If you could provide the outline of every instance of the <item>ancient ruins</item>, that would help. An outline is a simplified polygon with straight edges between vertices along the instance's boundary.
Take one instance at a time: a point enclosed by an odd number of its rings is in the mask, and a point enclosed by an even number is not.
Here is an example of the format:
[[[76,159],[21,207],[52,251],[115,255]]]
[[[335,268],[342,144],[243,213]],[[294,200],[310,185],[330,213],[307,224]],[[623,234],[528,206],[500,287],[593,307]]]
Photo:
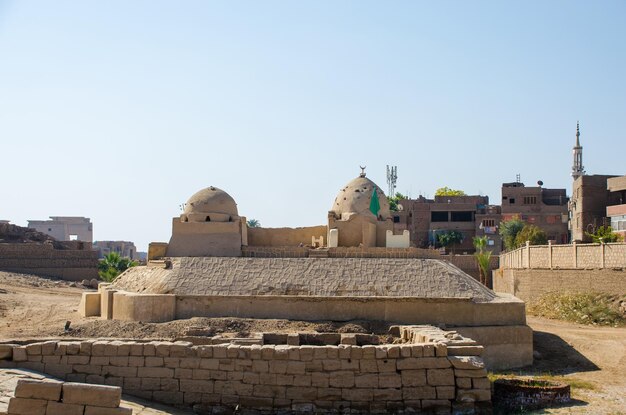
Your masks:
[[[485,369],[516,368],[532,363],[532,331],[526,324],[524,303],[512,295],[493,292],[453,264],[435,258],[431,251],[409,247],[409,231],[394,235],[389,205],[383,190],[362,173],[340,190],[328,213],[326,225],[302,228],[248,228],[246,218],[239,214],[235,200],[225,191],[212,186],[198,191],[188,200],[181,215],[172,219],[172,235],[169,243],[151,243],[147,265],[128,269],[111,284],[101,283],[97,292],[84,292],[79,311],[84,315],[126,321],[160,322],[197,317],[235,317],[313,321],[369,321],[396,324],[386,340],[371,335],[350,333],[254,333],[241,339],[190,335],[186,343],[86,342],[73,346],[58,343],[47,347],[67,356],[56,369],[62,378],[71,373],[88,373],[95,364],[98,373],[119,377],[125,392],[176,405],[230,408],[236,405],[269,412],[286,408],[301,408],[317,411],[340,411],[347,408],[368,411],[480,409],[491,398]],[[39,363],[39,347],[13,348],[13,360]]]

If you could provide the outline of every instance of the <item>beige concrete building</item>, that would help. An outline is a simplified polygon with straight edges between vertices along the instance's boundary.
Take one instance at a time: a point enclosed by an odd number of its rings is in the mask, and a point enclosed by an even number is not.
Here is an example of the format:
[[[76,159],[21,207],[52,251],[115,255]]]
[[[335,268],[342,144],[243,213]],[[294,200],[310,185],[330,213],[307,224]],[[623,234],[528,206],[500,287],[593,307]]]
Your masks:
[[[112,252],[118,253],[122,257],[133,259],[139,259],[137,254],[137,250],[135,244],[129,241],[95,241],[93,245],[94,249],[98,251],[99,258],[102,258]]]
[[[60,241],[70,241],[75,240],[92,243],[93,239],[93,226],[89,218],[83,217],[72,217],[54,216],[47,220],[28,220],[28,227],[47,234]]]

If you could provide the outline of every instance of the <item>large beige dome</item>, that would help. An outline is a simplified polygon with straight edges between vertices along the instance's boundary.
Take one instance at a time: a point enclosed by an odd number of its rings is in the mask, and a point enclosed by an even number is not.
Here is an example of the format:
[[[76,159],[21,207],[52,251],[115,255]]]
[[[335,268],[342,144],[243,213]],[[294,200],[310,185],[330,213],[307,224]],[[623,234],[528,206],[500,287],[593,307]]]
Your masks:
[[[226,192],[218,188],[212,186],[201,190],[190,197],[185,206],[184,211],[182,216],[190,221],[196,222],[203,221],[218,221],[222,222],[227,221],[232,221],[238,214],[237,206],[233,198]]]
[[[377,215],[379,219],[385,219],[390,217],[390,209],[388,201],[384,193],[379,186],[378,186],[363,174],[348,183],[345,187],[341,189],[336,198],[331,209],[333,211],[344,220],[354,214],[369,216],[374,216],[370,209],[372,195],[375,189],[378,198],[380,209]]]

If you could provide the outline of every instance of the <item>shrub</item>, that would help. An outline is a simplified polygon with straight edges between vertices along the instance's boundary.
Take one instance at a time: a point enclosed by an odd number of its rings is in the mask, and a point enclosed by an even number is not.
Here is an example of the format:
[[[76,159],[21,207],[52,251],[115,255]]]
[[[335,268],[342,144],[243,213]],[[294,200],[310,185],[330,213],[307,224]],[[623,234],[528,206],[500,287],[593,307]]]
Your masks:
[[[601,293],[559,293],[553,292],[542,295],[539,299],[528,304],[528,312],[534,315],[554,319],[564,320],[582,324],[616,326],[622,325],[626,323],[626,316],[619,305],[626,302],[626,296],[620,296]]]

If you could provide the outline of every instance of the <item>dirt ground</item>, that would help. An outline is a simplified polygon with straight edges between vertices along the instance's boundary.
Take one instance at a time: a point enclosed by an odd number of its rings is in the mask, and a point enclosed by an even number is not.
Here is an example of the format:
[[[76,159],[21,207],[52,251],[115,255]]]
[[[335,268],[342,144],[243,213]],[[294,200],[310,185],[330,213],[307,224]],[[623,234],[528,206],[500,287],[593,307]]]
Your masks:
[[[188,327],[199,327],[210,328],[212,334],[235,336],[246,336],[253,332],[264,331],[287,332],[351,332],[374,333],[385,337],[388,327],[385,323],[354,322],[344,323],[321,322],[317,323],[280,320],[222,319],[197,318],[159,324],[132,322],[105,321],[94,318],[81,319],[77,312],[80,296],[85,287],[67,282],[14,273],[0,272],[0,340],[22,340],[35,338],[96,337],[173,339],[183,335]],[[566,406],[531,413],[558,414],[626,414],[626,328],[593,327],[529,316],[528,323],[534,331],[535,363],[531,367],[504,373],[518,375],[547,375],[557,380],[562,379],[571,384],[574,401]],[[65,321],[71,321],[71,331],[64,332]]]

